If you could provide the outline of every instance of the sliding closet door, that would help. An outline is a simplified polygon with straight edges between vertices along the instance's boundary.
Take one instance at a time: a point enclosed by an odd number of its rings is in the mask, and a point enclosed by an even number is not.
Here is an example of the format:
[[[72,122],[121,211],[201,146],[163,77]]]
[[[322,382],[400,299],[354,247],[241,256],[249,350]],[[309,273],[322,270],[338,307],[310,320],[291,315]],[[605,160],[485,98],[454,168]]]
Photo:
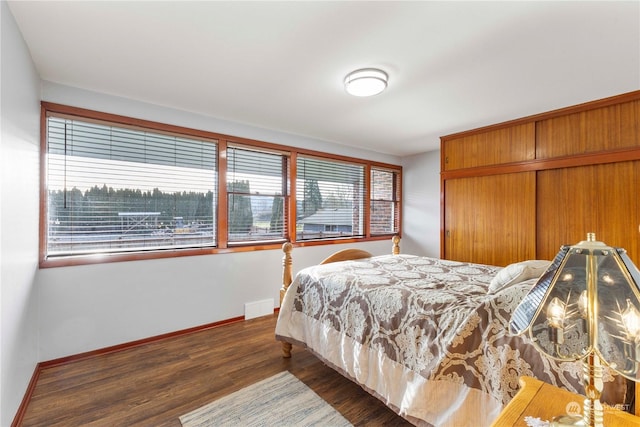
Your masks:
[[[535,258],[535,172],[516,173],[452,179],[445,181],[445,195],[444,250],[446,259],[503,266],[513,262]]]
[[[537,245],[539,258],[552,259],[562,244],[574,244],[585,239],[588,232],[596,232],[596,239],[612,246],[625,248],[636,265],[640,265],[640,160],[614,163],[548,170],[538,172]]]

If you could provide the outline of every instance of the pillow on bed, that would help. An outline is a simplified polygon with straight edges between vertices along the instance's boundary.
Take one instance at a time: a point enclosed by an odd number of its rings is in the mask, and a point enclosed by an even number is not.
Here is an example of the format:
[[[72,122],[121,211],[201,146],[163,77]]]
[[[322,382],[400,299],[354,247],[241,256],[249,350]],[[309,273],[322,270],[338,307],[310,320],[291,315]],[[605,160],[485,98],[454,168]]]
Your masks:
[[[529,260],[511,264],[499,271],[489,284],[488,293],[494,293],[509,285],[517,283],[534,278],[539,278],[546,270],[552,261],[540,260]]]

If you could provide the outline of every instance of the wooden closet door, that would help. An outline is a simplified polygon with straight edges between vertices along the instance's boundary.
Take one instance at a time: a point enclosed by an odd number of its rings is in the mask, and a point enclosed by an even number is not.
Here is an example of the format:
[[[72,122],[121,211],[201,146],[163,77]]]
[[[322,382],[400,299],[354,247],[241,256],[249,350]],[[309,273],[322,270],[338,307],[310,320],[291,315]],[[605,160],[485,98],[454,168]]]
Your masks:
[[[535,171],[477,177],[450,179],[445,182],[444,256],[446,259],[503,266],[514,262],[535,258],[535,224],[535,201],[536,197],[535,184]]]
[[[640,160],[614,163],[548,170],[538,172],[537,237],[538,258],[551,259],[563,244],[572,245],[586,239],[587,232],[595,232],[596,239],[614,247],[623,247],[636,265],[640,265]]]

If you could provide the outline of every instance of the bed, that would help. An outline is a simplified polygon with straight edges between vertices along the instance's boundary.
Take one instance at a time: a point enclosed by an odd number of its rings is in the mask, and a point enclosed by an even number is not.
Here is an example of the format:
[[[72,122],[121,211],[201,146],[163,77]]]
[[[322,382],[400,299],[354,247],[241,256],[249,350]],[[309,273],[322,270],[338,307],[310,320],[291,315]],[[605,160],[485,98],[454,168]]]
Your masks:
[[[511,313],[548,265],[549,261],[531,260],[500,267],[399,254],[398,240],[395,236],[392,255],[375,256],[357,249],[342,251],[328,258],[319,265],[303,269],[292,279],[291,245],[285,244],[282,298],[275,337],[282,342],[284,357],[291,357],[291,344],[306,347],[326,364],[360,385],[414,425],[441,426],[489,425],[518,390],[518,377],[527,375],[575,392],[582,391],[581,364],[556,362],[543,356],[523,337],[513,336],[507,331]],[[626,383],[607,374],[607,402],[628,402]]]

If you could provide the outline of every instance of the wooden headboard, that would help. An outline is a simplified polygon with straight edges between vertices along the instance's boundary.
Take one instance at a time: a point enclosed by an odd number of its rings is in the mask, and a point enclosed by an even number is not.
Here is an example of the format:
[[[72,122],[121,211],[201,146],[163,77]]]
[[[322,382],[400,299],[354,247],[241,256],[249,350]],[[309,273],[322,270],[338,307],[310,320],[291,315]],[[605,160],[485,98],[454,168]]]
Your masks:
[[[594,232],[598,240],[612,246],[625,248],[636,265],[640,264],[640,90],[617,96],[448,136],[441,137],[441,257],[448,259],[504,266],[510,263],[528,259],[553,259],[562,244],[574,244],[586,239],[587,232]]]

